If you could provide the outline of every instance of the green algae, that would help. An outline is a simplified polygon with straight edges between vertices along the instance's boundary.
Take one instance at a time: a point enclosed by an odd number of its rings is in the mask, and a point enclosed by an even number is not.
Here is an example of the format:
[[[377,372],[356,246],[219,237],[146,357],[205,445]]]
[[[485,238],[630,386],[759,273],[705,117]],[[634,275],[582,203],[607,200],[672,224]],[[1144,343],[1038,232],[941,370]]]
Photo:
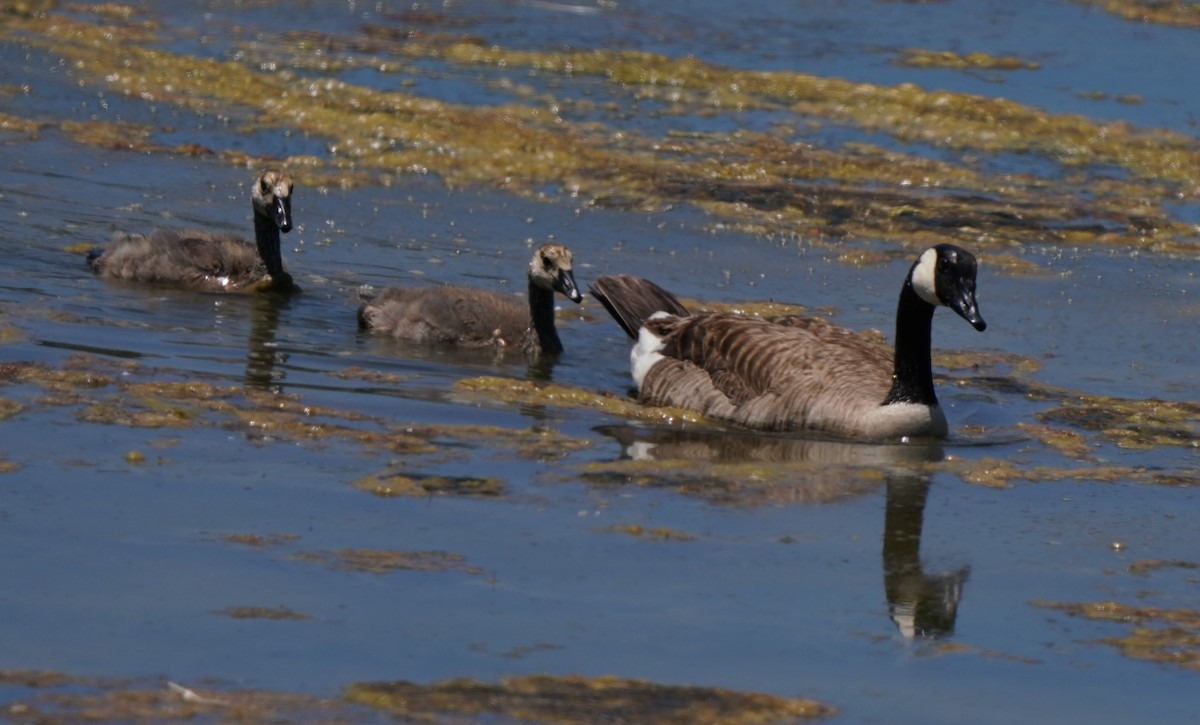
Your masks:
[[[1165,569],[1175,569],[1191,571],[1200,570],[1200,563],[1180,560],[1171,560],[1150,559],[1146,560],[1139,560],[1130,565],[1127,569],[1129,573],[1145,576],[1152,572]]]
[[[353,549],[340,549],[333,551],[313,551],[296,553],[290,557],[295,560],[324,565],[340,571],[368,573],[380,575],[398,571],[441,572],[456,571],[472,575],[483,575],[484,569],[467,563],[466,558],[460,554],[442,551],[408,551]]]
[[[256,549],[272,548],[292,543],[299,539],[299,535],[287,533],[275,533],[271,534],[228,534],[220,536],[220,540],[228,543],[250,547]]]
[[[354,481],[352,485],[361,490],[383,498],[443,496],[496,497],[504,495],[505,489],[503,481],[494,477],[451,476],[390,472],[384,472],[363,477]]]
[[[406,682],[363,683],[347,688],[346,699],[405,717],[470,716],[497,715],[508,718],[559,725],[596,722],[638,722],[658,724],[725,725],[775,723],[830,716],[837,712],[831,707],[810,699],[789,698],[710,687],[667,685],[625,678],[534,675],[505,678],[495,685],[468,679],[448,680],[427,687]]]
[[[1007,488],[1015,481],[1035,483],[1087,482],[1092,483],[1133,483],[1170,486],[1194,486],[1200,484],[1200,476],[1190,471],[1167,471],[1152,469],[1142,466],[1130,466],[1094,464],[1065,466],[1032,466],[1022,465],[1011,460],[983,457],[976,459],[955,459],[947,461],[945,467],[967,483],[995,488]]]
[[[1183,0],[1073,0],[1076,2],[1097,7],[1127,20],[1143,23],[1154,23],[1171,26],[1190,27],[1200,27],[1200,3]]]
[[[614,533],[622,533],[636,538],[657,541],[694,541],[697,537],[691,534],[668,527],[645,527],[639,524],[616,524],[599,529],[603,532]]]
[[[368,722],[361,710],[343,701],[290,693],[255,690],[223,691],[196,690],[160,680],[142,680],[81,677],[52,672],[9,671],[13,684],[31,683],[27,687],[36,688],[34,695],[7,704],[0,714],[10,722],[35,724],[51,722],[69,725],[102,722],[119,722],[133,725],[172,722],[302,723],[309,722]]]
[[[899,65],[915,68],[943,68],[961,70],[975,69],[1008,71],[1019,70],[1036,70],[1041,67],[1037,62],[1025,61],[1015,56],[994,56],[980,52],[974,52],[963,55],[952,51],[939,51],[917,48],[907,48],[900,51],[895,62]]]
[[[240,606],[231,606],[213,613],[235,619],[249,619],[286,620],[301,621],[311,619],[309,616],[286,607]]]
[[[1100,641],[1114,647],[1124,655],[1131,658],[1179,666],[1193,670],[1200,670],[1200,610],[1133,605],[1112,601],[1076,603],[1036,601],[1035,606],[1060,611],[1072,617],[1131,626],[1129,632],[1122,636],[1103,637]]]
[[[1093,452],[1093,446],[1080,432],[1049,426],[1041,426],[1023,423],[1019,423],[1018,428],[1044,446],[1055,450],[1063,456],[1077,460],[1084,460],[1090,458]]]
[[[0,421],[5,421],[14,417],[23,411],[24,407],[21,403],[14,401],[0,398]]]
[[[455,383],[455,391],[470,399],[483,399],[510,404],[531,405],[561,408],[583,408],[626,418],[665,423],[681,423],[700,424],[703,419],[696,413],[681,409],[642,406],[635,401],[609,393],[569,387],[555,384],[488,376],[461,379]]]
[[[678,723],[747,725],[792,722],[836,715],[835,708],[817,701],[711,687],[664,684],[625,678],[535,675],[506,678],[494,683],[463,679],[446,680],[425,685],[399,681],[353,683],[338,697],[320,697],[287,692],[245,689],[188,687],[160,679],[118,679],[73,676],[59,671],[0,670],[0,684],[32,690],[28,695],[8,703],[0,713],[8,721],[24,724],[53,722],[71,725],[100,722],[120,722],[135,725],[169,722],[304,723],[338,723],[379,722],[381,716],[415,722],[458,722],[473,718],[515,720],[563,725],[603,722],[634,722],[667,725]]]
[[[1041,412],[1036,416],[1040,422],[1066,424],[1082,430],[1096,432],[1109,441],[1122,448],[1146,450],[1166,446],[1180,446],[1192,448],[1200,446],[1200,404],[1182,401],[1134,400],[1094,395],[1080,395],[1053,408]]]
[[[789,72],[754,72],[635,51],[588,50],[518,51],[451,36],[393,38],[377,30],[348,40],[314,33],[256,40],[253,52],[226,62],[173,54],[149,46],[153,24],[122,21],[120,13],[107,13],[93,23],[54,15],[19,19],[0,33],[62,52],[81,75],[116,92],[155,103],[172,103],[204,113],[232,113],[254,127],[288,128],[331,139],[328,157],[308,160],[306,183],[386,183],[393,175],[435,173],[453,186],[484,184],[540,198],[549,185],[591,204],[655,208],[683,201],[701,206],[729,225],[770,237],[800,235],[811,245],[832,247],[847,237],[870,235],[910,250],[949,238],[992,251],[1027,243],[1121,245],[1167,254],[1185,254],[1194,242],[1194,228],[1171,218],[1159,200],[1200,198],[1200,146],[1191,136],[1047,113],[1006,100],[922,89],[910,84],[888,87]],[[568,123],[561,111],[583,101],[517,92],[512,103],[488,107],[455,105],[405,93],[377,91],[306,73],[301,59],[319,56],[322,64],[351,61],[334,57],[341,49],[356,54],[371,51],[383,59],[437,59],[468,67],[527,71],[568,80],[581,74],[604,78],[617,94],[666,94],[676,114],[701,114],[715,108],[735,113],[746,108],[786,109],[796,115],[886,133],[905,143],[927,143],[969,153],[1039,154],[1063,166],[1066,174],[1052,181],[1031,175],[988,176],[966,163],[941,162],[860,145],[823,150],[774,133],[675,134],[653,139],[598,122]],[[83,142],[104,145],[117,142],[156,152],[153,140],[135,129],[97,125]],[[1131,174],[1122,181],[1086,169],[1114,165]],[[216,155],[244,164],[244,153],[214,148]],[[932,188],[959,192],[930,194]]]

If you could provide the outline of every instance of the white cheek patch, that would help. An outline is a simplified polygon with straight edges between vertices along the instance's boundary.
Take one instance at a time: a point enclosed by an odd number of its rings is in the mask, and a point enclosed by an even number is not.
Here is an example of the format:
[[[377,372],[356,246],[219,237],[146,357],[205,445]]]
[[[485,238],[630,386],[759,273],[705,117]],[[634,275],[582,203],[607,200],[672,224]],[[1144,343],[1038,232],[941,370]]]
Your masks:
[[[942,304],[937,296],[936,283],[936,273],[938,254],[935,249],[927,249],[919,258],[911,273],[911,283],[914,290],[924,301],[936,306]]]
[[[663,347],[663,340],[643,326],[639,331],[638,341],[631,350],[630,357],[632,376],[636,386],[640,391],[646,376],[653,367],[665,357],[660,352]],[[651,317],[668,316],[666,312],[657,312]]]

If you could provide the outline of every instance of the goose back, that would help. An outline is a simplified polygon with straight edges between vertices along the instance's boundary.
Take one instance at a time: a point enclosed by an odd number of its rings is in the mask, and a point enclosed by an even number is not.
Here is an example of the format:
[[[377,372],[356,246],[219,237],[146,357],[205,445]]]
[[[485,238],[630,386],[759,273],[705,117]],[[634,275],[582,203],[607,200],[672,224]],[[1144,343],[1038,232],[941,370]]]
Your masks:
[[[818,318],[791,316],[763,319],[728,313],[686,317],[656,316],[646,322],[635,355],[655,360],[650,364],[644,363],[638,394],[643,403],[688,408],[710,417],[752,428],[782,432],[808,430],[853,437],[878,437],[876,420],[891,384],[892,358],[887,348]],[[657,360],[648,350],[659,346]]]

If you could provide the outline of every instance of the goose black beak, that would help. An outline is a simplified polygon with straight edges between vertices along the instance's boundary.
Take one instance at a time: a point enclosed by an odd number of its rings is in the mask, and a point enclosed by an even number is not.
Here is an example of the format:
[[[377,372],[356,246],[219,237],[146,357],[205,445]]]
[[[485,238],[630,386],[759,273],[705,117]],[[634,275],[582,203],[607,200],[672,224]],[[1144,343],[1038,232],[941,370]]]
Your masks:
[[[987,325],[979,313],[974,291],[970,289],[962,289],[951,301],[948,306],[969,323],[978,331],[984,331]]]
[[[576,284],[572,271],[568,269],[564,270],[560,270],[558,276],[553,285],[554,290],[561,293],[575,303],[580,303],[583,297]]]
[[[272,209],[275,223],[281,232],[288,233],[292,228],[292,223],[290,197],[283,197],[275,196],[274,203]]]

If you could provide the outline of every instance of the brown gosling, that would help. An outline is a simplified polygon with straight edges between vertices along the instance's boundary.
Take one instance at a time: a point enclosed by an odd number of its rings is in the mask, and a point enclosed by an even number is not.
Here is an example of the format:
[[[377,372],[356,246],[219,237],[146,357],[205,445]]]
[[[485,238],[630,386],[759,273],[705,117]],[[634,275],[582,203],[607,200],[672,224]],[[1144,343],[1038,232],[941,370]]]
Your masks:
[[[422,343],[447,344],[476,348],[518,348],[528,356],[557,355],[564,351],[554,321],[554,293],[558,291],[576,304],[583,299],[573,276],[572,252],[560,244],[545,244],[535,251],[527,269],[528,287],[528,304],[524,305],[513,296],[467,286],[441,285],[386,289],[359,307],[359,327],[403,341]]]
[[[282,265],[280,234],[292,230],[291,204],[293,181],[286,171],[273,169],[262,172],[251,188],[255,237],[254,243],[237,235],[197,230],[156,229],[147,235],[122,232],[115,233],[106,248],[89,254],[88,261],[94,272],[105,278],[174,286],[216,292],[256,291],[265,290],[287,293],[300,291]]]

